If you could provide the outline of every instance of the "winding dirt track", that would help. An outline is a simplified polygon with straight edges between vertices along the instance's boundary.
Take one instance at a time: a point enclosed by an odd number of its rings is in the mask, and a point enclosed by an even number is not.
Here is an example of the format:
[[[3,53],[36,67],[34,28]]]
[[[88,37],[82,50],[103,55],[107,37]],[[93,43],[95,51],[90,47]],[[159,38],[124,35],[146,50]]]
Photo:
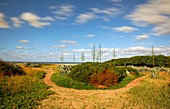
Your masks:
[[[50,80],[52,74],[54,73],[52,69],[49,69],[45,78],[44,77],[44,81],[47,85],[52,86],[50,89],[51,90],[57,93],[55,93],[55,94],[48,97],[48,98],[41,101],[39,107],[41,109],[99,109],[103,108],[110,109],[117,109],[122,108],[122,104],[125,103],[126,103],[126,97],[128,96],[127,92],[132,88],[136,86],[140,85],[142,80],[148,76],[139,77],[141,78],[136,79],[127,85],[126,87],[114,90],[79,90],[61,87],[58,86]]]

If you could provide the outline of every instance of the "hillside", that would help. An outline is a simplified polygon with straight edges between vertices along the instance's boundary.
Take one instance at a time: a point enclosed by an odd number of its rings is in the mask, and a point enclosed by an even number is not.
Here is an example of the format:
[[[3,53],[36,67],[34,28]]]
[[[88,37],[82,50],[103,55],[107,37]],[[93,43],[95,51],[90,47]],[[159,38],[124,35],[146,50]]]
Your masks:
[[[132,56],[134,57],[126,58],[121,58],[113,60],[113,59],[109,61],[106,62],[113,63],[113,61],[115,65],[118,66],[130,65],[137,66],[142,66],[153,67],[153,57],[151,56]],[[159,55],[155,55],[154,58],[154,65],[155,67],[159,67],[163,66],[166,67],[170,67],[170,56]]]

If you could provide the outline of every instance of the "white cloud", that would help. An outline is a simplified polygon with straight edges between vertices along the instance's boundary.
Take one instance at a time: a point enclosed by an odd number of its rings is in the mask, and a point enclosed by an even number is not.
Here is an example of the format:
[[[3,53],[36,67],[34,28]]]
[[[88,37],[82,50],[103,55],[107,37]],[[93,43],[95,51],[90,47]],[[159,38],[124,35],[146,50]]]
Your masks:
[[[21,27],[20,26],[22,22],[19,18],[15,17],[11,17],[11,19],[13,22],[13,26],[17,27]]]
[[[47,21],[54,21],[56,19],[52,19],[54,18],[47,16],[49,17],[45,17],[41,18],[42,20]]]
[[[20,43],[28,43],[30,41],[28,40],[19,40]]]
[[[89,44],[88,45],[88,46],[93,47],[95,45],[91,43]]]
[[[97,8],[91,8],[91,11],[94,13],[98,14],[102,14],[112,16],[117,15],[119,12],[120,11],[116,8],[112,7],[112,8],[101,9]]]
[[[100,28],[108,30],[106,29],[110,29],[110,27],[104,26],[100,26]]]
[[[61,42],[66,44],[75,45],[78,43],[75,41],[66,40],[62,40]]]
[[[141,46],[135,46],[133,47],[132,47],[121,49],[120,54],[123,55],[132,55],[130,56],[139,55],[149,55],[151,50],[152,49]]]
[[[67,5],[56,6],[55,9],[57,9],[57,11],[53,11],[53,13],[57,14],[55,15],[66,16],[71,16],[71,15],[73,11],[74,6],[69,4],[65,4]]]
[[[111,2],[121,2],[123,0],[108,0]]]
[[[67,46],[65,45],[57,45],[53,46],[50,47],[54,48],[67,48]]]
[[[149,35],[140,35],[136,36],[136,39],[140,40],[143,39],[148,39],[149,37]]]
[[[10,28],[10,27],[6,21],[4,19],[5,15],[4,14],[0,12],[0,28]]]
[[[74,49],[73,52],[83,52],[81,51],[86,52],[91,52],[91,49],[85,49],[81,48],[83,49]]]
[[[93,13],[83,13],[85,14],[80,14],[80,15],[76,17],[76,23],[85,23],[98,17]]]
[[[90,38],[96,36],[93,34],[88,34],[84,37]]]
[[[30,25],[38,28],[42,28],[41,27],[50,25],[52,23],[46,22],[43,21],[47,21],[48,18],[48,21],[53,19],[50,19],[50,17],[46,17],[42,18],[38,16],[37,15],[30,12],[25,12],[21,14],[20,18],[23,20],[27,21],[29,24]]]
[[[69,18],[65,17],[56,16],[54,17],[58,20],[67,20]]]
[[[58,20],[67,20],[69,16],[70,17],[73,13],[74,9],[74,6],[69,4],[63,4],[65,5],[55,6],[51,6],[48,8],[52,10],[52,14],[53,12],[55,14],[55,18]]]
[[[110,21],[110,19],[114,17],[118,14],[119,14],[119,9],[114,7],[112,7],[110,8],[101,9],[97,8],[91,8],[91,11],[96,14],[96,16],[104,21]]]
[[[29,49],[22,46],[16,46],[16,49],[24,50],[28,50]]]
[[[120,32],[132,32],[138,29],[136,28],[127,26],[123,26],[121,27],[117,27],[111,28],[114,30]]]
[[[155,33],[153,34],[159,36],[163,35],[167,35],[170,34],[170,8],[169,10],[170,4],[170,0],[150,0],[148,3],[137,6],[137,9],[132,13],[126,16],[126,17],[134,22],[135,25],[136,23],[139,27],[142,23],[143,26],[145,26],[149,24],[156,26],[151,30]]]

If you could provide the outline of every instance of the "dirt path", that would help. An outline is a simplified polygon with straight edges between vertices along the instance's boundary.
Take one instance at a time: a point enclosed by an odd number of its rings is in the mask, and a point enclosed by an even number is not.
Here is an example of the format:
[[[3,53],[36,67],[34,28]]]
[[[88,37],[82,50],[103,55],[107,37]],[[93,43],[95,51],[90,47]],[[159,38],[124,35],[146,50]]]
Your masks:
[[[57,93],[54,93],[56,94],[50,96],[46,99],[42,101],[41,100],[41,105],[38,107],[41,109],[99,109],[103,108],[110,109],[117,109],[122,108],[122,104],[125,103],[126,103],[127,92],[133,87],[140,85],[141,81],[145,78],[148,76],[146,76],[136,79],[130,83],[125,87],[120,89],[112,90],[79,90],[61,87],[58,86],[50,80],[52,73],[53,75],[53,70],[51,69],[49,69],[45,78],[44,77],[44,81],[47,85],[52,86],[50,89],[51,90]]]

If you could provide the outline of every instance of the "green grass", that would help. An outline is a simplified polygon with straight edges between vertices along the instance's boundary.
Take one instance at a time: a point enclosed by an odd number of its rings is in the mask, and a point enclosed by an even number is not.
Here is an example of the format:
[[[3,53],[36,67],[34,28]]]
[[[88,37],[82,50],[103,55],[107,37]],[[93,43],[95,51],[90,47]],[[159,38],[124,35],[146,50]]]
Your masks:
[[[51,78],[51,80],[59,86],[62,86],[68,88],[72,88],[81,90],[84,89],[88,90],[93,89],[97,89],[95,87],[89,84],[81,82],[76,82],[78,81],[73,80],[70,78],[66,76],[56,73],[54,73]]]
[[[46,73],[47,72],[41,71],[37,71],[39,72],[36,72],[33,76],[37,77],[39,79],[43,79],[45,77]]]
[[[3,109],[13,109],[11,108],[18,109],[28,109],[37,108],[38,103],[37,102],[37,101],[45,98],[49,95],[53,94],[53,92],[48,90],[46,90],[50,87],[48,86],[41,81],[40,79],[35,76],[34,77],[29,75],[24,75],[26,76],[17,76],[5,77],[1,77],[0,84],[0,108]]]
[[[109,87],[109,89],[116,89],[124,87],[135,79],[139,78],[140,77],[145,76],[143,74],[139,74],[138,76],[131,77],[129,76],[125,77],[117,86]]]
[[[141,104],[141,108],[152,109],[169,109],[170,105],[170,86],[165,81],[156,79],[148,79],[143,82],[141,86],[138,86],[131,89],[130,92],[129,91],[131,98],[132,96],[131,103],[133,103],[133,105],[137,105],[139,103]]]
[[[103,89],[103,90],[107,89],[112,90],[112,89],[116,89],[124,87],[129,83],[135,79],[142,76],[144,75],[140,75],[135,77],[127,77],[122,80],[117,86],[106,88],[98,88],[94,86],[91,86],[93,85],[87,83],[81,82],[76,81],[64,75],[62,75],[58,73],[54,73],[51,78],[51,80],[59,86],[65,87],[68,88],[72,88],[82,90],[90,90]]]

